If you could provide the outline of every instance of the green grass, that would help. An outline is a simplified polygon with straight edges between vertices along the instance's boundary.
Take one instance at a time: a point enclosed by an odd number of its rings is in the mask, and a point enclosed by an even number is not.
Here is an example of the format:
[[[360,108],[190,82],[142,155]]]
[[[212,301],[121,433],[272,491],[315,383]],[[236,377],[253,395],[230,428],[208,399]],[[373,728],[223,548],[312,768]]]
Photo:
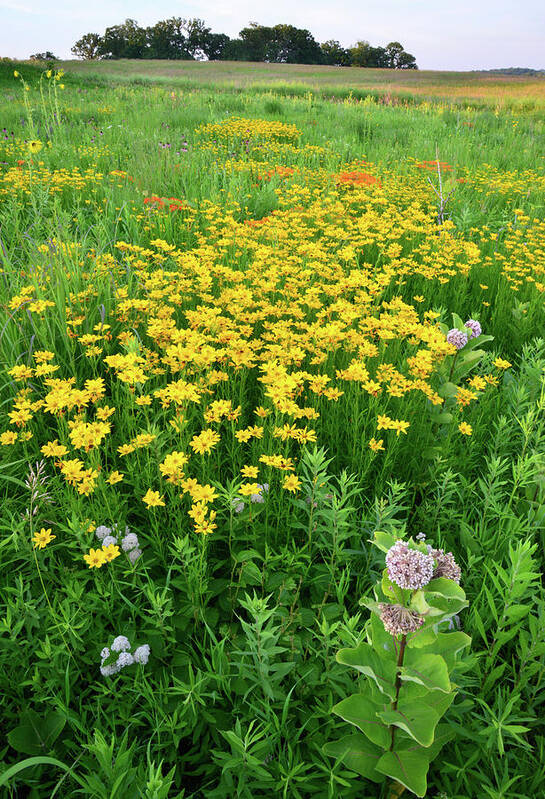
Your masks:
[[[263,65],[144,62],[68,64],[63,89],[39,99],[39,69],[0,63],[0,306],[0,432],[18,431],[17,442],[0,447],[1,711],[6,738],[0,745],[0,789],[7,798],[43,796],[327,799],[377,796],[376,786],[322,752],[324,744],[349,733],[330,708],[356,689],[352,671],[334,660],[338,649],[364,641],[368,613],[359,603],[377,581],[383,564],[367,542],[378,529],[406,538],[420,533],[455,556],[470,605],[458,622],[474,640],[447,721],[454,736],[431,766],[428,797],[539,797],[545,779],[543,734],[545,597],[543,589],[545,349],[543,296],[545,195],[544,126],[538,82],[456,73],[411,73]],[[337,375],[354,358],[350,337],[367,321],[374,326],[365,339],[378,353],[359,356],[374,377],[378,363],[392,365],[406,377],[418,330],[378,336],[398,296],[424,326],[426,311],[451,328],[453,313],[477,319],[490,337],[469,374],[496,378],[465,410],[447,402],[451,423],[440,424],[423,394],[388,395],[386,381],[376,396]],[[25,428],[9,423],[15,397],[26,384],[34,403],[49,391],[35,371],[25,384],[8,372],[14,365],[35,367],[37,350],[51,350],[59,379],[104,380],[105,397],[81,409],[87,421],[97,421],[95,404],[113,406],[112,429],[98,448],[72,448],[68,421],[79,421],[77,406],[57,416],[37,406]],[[344,394],[334,401],[305,387],[295,401],[321,415],[296,421],[274,406],[261,381],[260,361],[238,369],[228,345],[233,332],[264,347],[278,342],[289,373],[325,374]],[[158,466],[173,449],[190,455],[186,475],[215,488],[216,530],[207,537],[195,531],[188,496],[161,476]],[[94,490],[80,495],[46,456],[42,500],[25,483],[43,445],[57,438],[97,474]],[[301,132],[295,147],[232,135],[224,146],[196,129],[236,117],[294,124]],[[99,569],[88,569],[82,555],[99,545],[89,522],[129,527],[138,536],[143,554],[133,567],[124,553]],[[100,653],[118,634],[152,648],[148,664],[101,676]],[[202,389],[201,401],[179,408],[137,404],[136,399],[181,379]],[[450,196],[446,233],[437,228],[437,197],[416,164],[437,156],[454,168],[441,174]],[[259,465],[259,482],[270,484],[264,501],[235,510],[244,464]],[[125,383],[103,359],[132,352],[145,358],[146,382]],[[263,452],[293,457],[301,486],[294,495],[282,488],[283,474],[258,462]],[[189,348],[200,331],[206,340],[188,355],[167,354],[168,340],[153,332],[169,319]],[[286,423],[317,430],[317,447],[273,438],[272,427]],[[239,420],[205,421],[202,406],[219,398],[241,407]],[[434,391],[462,379],[450,354],[428,378]],[[209,455],[195,455],[189,442],[206,427],[222,436]],[[338,186],[340,172],[361,170],[381,181],[366,188]],[[381,413],[411,423],[406,435],[376,428]],[[117,450],[144,430],[155,439],[127,456]],[[261,423],[265,438],[239,442],[234,432]],[[301,357],[289,350],[307,324],[313,333]],[[56,536],[43,550],[32,548],[32,536],[43,527]],[[32,129],[13,68],[28,82]],[[93,355],[77,337],[98,333],[103,351]],[[148,508],[141,500],[148,490],[160,492],[167,505]],[[207,347],[228,352],[208,367],[199,360]],[[29,311],[23,288],[52,307]],[[402,91],[412,101],[398,105],[380,99]],[[45,146],[29,160],[27,139],[39,139]],[[125,480],[111,487],[103,478],[118,468]],[[225,372],[228,380],[206,383],[210,368]],[[371,453],[370,438],[384,438],[385,452]],[[492,364],[497,355],[513,364],[504,372]],[[474,428],[469,438],[457,430],[462,419]],[[272,411],[263,421],[253,413],[260,404]],[[168,198],[176,198],[186,209],[168,211]],[[167,199],[165,207],[152,210],[151,196]],[[164,357],[169,359],[166,374],[152,372]],[[477,254],[469,270],[460,270],[473,248]],[[495,108],[497,87],[505,93],[501,108]],[[428,278],[418,270],[425,263],[436,272]],[[171,259],[158,240],[178,250]],[[525,270],[518,285],[509,269]]]

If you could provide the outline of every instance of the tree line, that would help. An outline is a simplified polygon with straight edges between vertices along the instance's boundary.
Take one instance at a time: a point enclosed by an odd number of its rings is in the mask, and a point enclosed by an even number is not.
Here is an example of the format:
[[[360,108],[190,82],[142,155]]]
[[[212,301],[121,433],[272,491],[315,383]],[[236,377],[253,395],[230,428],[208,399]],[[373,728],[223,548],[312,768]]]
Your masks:
[[[70,50],[75,56],[86,60],[97,59],[122,59],[222,60],[279,63],[320,64],[330,65],[402,69],[418,69],[414,55],[406,52],[401,44],[395,41],[383,46],[373,46],[367,41],[359,39],[353,47],[343,48],[336,39],[318,43],[310,31],[285,24],[279,24],[271,27],[252,22],[240,31],[238,38],[232,39],[225,34],[213,32],[202,19],[173,17],[143,29],[134,19],[126,19],[124,23],[108,27],[102,36],[96,33],[87,33],[78,40]]]

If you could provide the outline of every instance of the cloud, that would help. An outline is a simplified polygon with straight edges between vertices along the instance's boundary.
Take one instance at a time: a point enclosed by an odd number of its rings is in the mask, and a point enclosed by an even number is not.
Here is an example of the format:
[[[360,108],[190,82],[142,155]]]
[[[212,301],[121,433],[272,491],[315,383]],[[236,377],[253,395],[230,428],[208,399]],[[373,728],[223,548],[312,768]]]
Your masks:
[[[28,6],[15,0],[0,0],[0,8],[2,8],[19,12],[31,14],[34,13],[34,10]]]

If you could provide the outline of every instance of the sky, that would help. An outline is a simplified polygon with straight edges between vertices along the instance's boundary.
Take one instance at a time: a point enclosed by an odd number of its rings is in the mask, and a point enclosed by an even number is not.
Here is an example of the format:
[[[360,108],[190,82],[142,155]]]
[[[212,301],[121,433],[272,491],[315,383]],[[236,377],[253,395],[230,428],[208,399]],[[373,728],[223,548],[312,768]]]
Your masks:
[[[369,40],[372,45],[384,45],[393,40],[400,41],[408,52],[414,54],[420,69],[455,70],[489,69],[515,66],[545,69],[545,4],[544,0],[455,0],[355,0],[251,0],[187,0],[183,3],[178,0],[116,0],[0,0],[0,57],[27,58],[30,54],[50,50],[59,58],[71,58],[70,47],[86,32],[103,33],[106,27],[117,24],[131,17],[144,27],[173,16],[201,18],[216,32],[235,37],[251,20],[266,25],[285,23],[309,29],[317,40],[337,39],[344,46],[349,46],[359,39]]]

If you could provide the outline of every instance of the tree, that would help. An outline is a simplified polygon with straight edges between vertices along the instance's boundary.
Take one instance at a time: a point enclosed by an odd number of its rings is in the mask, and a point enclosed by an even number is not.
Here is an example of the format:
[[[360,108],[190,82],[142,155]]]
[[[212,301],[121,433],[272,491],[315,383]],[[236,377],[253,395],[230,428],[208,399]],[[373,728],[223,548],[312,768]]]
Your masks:
[[[330,65],[341,66],[349,66],[351,63],[351,56],[349,51],[341,46],[339,42],[335,40],[328,40],[320,45],[323,63]]]
[[[416,63],[415,57],[411,54],[406,52],[402,52],[399,56],[396,68],[401,69],[413,69],[417,70],[418,66]]]
[[[188,42],[185,34],[186,28],[186,22],[183,18],[174,17],[166,20],[160,21],[153,26],[146,29],[147,51],[146,55],[150,58],[161,59],[191,59],[188,48]]]
[[[104,57],[113,59],[124,58],[131,58],[136,59],[144,57],[147,47],[147,37],[146,30],[140,27],[135,20],[128,18],[123,24],[110,27],[106,29],[99,48],[99,54]]]
[[[228,47],[231,41],[229,37],[225,34],[209,33],[203,44],[203,50],[206,56],[210,60],[224,60],[224,53]]]
[[[43,53],[38,53],[30,55],[29,60],[36,61],[54,61],[58,60],[56,56],[50,51],[47,51]]]
[[[398,69],[418,69],[416,62],[415,57],[408,53],[406,53],[401,43],[395,41],[388,44],[385,49],[387,64],[387,68]]]
[[[208,38],[211,34],[211,29],[207,27],[204,21],[198,18],[183,19],[187,42],[187,49],[191,58],[199,60],[205,57]]]
[[[100,50],[102,42],[102,38],[96,33],[87,33],[78,40],[71,49],[71,51],[77,58],[81,58],[85,60],[92,60],[98,58],[100,54]]]
[[[248,27],[242,29],[239,34],[240,38],[244,44],[244,50],[246,57],[244,60],[255,61],[267,61],[267,49],[273,38],[272,28],[260,25],[255,22],[250,22]]]
[[[379,68],[387,66],[386,55],[385,49],[381,47],[373,47],[367,40],[359,40],[350,50],[351,61],[352,65],[369,68]]]
[[[268,61],[279,63],[297,63],[304,64],[321,63],[321,53],[320,48],[310,31],[286,24],[280,24],[272,27],[272,36],[266,50]]]

